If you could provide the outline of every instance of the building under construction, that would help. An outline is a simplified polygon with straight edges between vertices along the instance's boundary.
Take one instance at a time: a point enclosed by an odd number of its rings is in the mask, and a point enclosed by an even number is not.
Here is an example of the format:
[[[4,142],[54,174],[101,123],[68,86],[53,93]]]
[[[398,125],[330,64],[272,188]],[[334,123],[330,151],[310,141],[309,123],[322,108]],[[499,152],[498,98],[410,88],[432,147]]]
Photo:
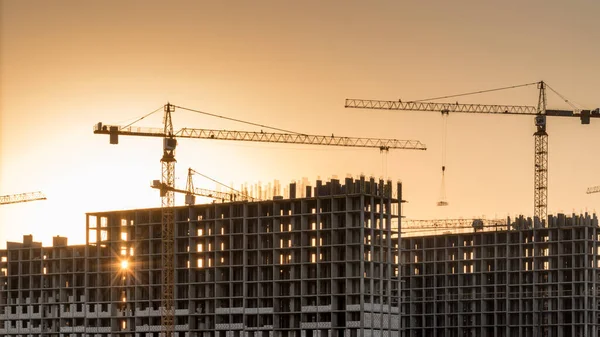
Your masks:
[[[513,222],[509,221],[510,226],[486,228],[477,225],[471,232],[419,235],[401,238],[402,287],[401,297],[403,336],[480,336],[577,337],[581,336],[600,337],[600,230],[596,216],[583,215],[568,217],[560,214],[548,217],[548,225],[536,227],[530,219],[520,218]]]
[[[175,208],[175,331],[177,336],[254,337],[321,337],[400,336],[400,287],[397,233],[391,227],[400,216],[401,184],[361,179],[333,180],[302,191],[303,197],[296,197],[297,186],[290,185],[289,198],[275,197],[270,201],[216,203]],[[161,329],[162,267],[161,208],[87,214],[86,245],[68,246],[65,238],[55,238],[53,247],[43,247],[28,235],[22,243],[8,243],[6,250],[0,252],[0,336],[159,336]]]
[[[291,183],[289,197],[255,202],[242,201],[177,207],[175,211],[175,331],[177,336],[255,337],[478,336],[518,336],[541,337],[600,336],[600,303],[597,293],[600,277],[600,230],[596,216],[550,216],[546,226],[534,226],[532,220],[522,218],[492,227],[476,222],[473,229],[414,233],[400,239],[395,227],[401,216],[402,186],[381,181],[348,178],[342,183],[336,180],[301,189]],[[0,250],[0,336],[161,336],[162,269],[161,208],[87,214],[86,245],[67,245],[66,238],[55,237],[51,247],[44,247],[26,235],[22,243],[8,242],[6,250]]]

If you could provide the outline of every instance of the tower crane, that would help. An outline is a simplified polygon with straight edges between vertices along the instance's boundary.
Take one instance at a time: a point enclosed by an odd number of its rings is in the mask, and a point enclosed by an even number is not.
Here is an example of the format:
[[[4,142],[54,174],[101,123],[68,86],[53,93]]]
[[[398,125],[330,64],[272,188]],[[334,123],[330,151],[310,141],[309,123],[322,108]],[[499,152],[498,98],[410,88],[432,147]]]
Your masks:
[[[534,185],[534,218],[543,224],[547,221],[548,165],[548,135],[546,131],[546,117],[579,117],[582,124],[590,124],[590,118],[600,118],[600,109],[590,110],[556,110],[546,109],[546,83],[542,81],[536,83],[539,90],[538,102],[537,106],[498,105],[470,104],[448,103],[438,103],[426,101],[414,101],[402,102],[401,100],[395,101],[360,99],[346,99],[345,104],[346,108],[416,111],[434,111],[446,114],[451,112],[470,113],[486,113],[504,115],[533,115],[536,129],[534,134],[535,142]]]
[[[493,228],[497,230],[506,229],[508,221],[505,219],[487,219],[475,218],[473,219],[442,219],[420,220],[408,219],[402,222],[402,234],[420,234],[425,232],[441,230],[458,230],[473,229],[475,232],[483,230],[486,228]]]
[[[201,196],[223,201],[255,201],[259,200],[243,193],[231,192],[232,193],[223,192],[200,188],[194,188],[192,176],[196,172],[192,168],[188,168],[188,176],[185,190],[178,189],[170,187],[158,180],[153,180],[152,188],[158,189],[161,191],[161,195],[165,194],[167,190],[179,193],[185,194],[185,204],[190,206],[195,204],[195,196]]]
[[[600,185],[598,186],[589,187],[586,191],[587,194],[591,194],[600,192]]]
[[[231,192],[222,192],[199,188],[194,188],[193,177],[194,174],[201,174],[191,168],[188,168],[188,173],[186,185],[186,204],[191,205],[195,204],[195,200],[194,195],[207,197],[216,199],[231,201],[258,201],[259,199],[253,197],[245,193],[240,192],[230,187],[227,187],[233,191]],[[210,179],[214,181],[213,179],[209,178]]]
[[[300,134],[219,130],[184,128],[174,132],[171,115],[175,111],[176,105],[168,103],[164,105],[163,128],[148,128],[125,126],[106,125],[98,122],[94,127],[94,134],[108,134],[110,139],[110,144],[118,144],[119,136],[132,136],[155,137],[163,138],[162,175],[161,183],[163,187],[161,195],[161,221],[162,257],[163,275],[162,279],[161,318],[161,324],[166,337],[170,337],[174,335],[174,227],[174,194],[175,190],[174,183],[175,151],[177,143],[177,138],[185,138],[260,142],[336,146],[349,147],[376,148],[387,151],[391,149],[426,150],[426,146],[417,140],[405,140],[370,138],[327,136]],[[178,108],[190,110],[179,106]]]
[[[37,191],[38,192],[30,192],[10,195],[0,196],[0,205],[19,203],[40,200],[47,200],[46,196],[41,192]]]

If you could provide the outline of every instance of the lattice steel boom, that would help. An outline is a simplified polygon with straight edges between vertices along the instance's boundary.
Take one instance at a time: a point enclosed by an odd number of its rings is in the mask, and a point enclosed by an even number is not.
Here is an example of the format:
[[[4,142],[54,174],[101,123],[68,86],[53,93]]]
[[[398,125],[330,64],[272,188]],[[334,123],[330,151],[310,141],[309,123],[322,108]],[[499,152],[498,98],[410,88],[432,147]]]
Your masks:
[[[440,103],[417,101],[407,101],[409,102],[360,99],[346,99],[345,108],[375,109],[384,110],[425,111],[435,111],[445,113],[453,112],[468,113],[485,113],[505,115],[528,115],[535,116],[536,131],[534,135],[535,139],[534,184],[534,213],[536,222],[546,223],[547,214],[548,186],[548,135],[546,131],[546,116],[561,117],[579,117],[582,124],[590,124],[590,118],[600,118],[600,109],[590,110],[552,110],[546,109],[546,84],[542,81],[538,83],[539,95],[538,106],[496,105],[448,103]]]
[[[485,226],[506,226],[508,222],[506,219],[488,219],[474,218],[472,219],[433,219],[421,220],[409,219],[403,220],[402,229],[420,230],[424,229],[447,228],[465,228],[463,227],[479,228]]]
[[[37,191],[38,192],[33,192],[23,193],[11,195],[0,196],[0,205],[19,203],[40,200],[47,200],[46,196],[41,192]]]
[[[460,229],[471,228],[476,231],[484,228],[491,227],[498,228],[502,227],[506,228],[508,222],[507,219],[488,219],[475,218],[471,219],[433,219],[423,220],[407,219],[402,221],[402,231],[418,232],[441,229]]]
[[[595,186],[593,187],[589,187],[586,191],[587,194],[591,194],[600,192],[600,186]]]
[[[371,138],[366,138],[335,136],[277,133],[222,130],[183,128],[172,134],[174,138],[189,138],[219,140],[226,140],[294,144],[319,145],[350,147],[375,148],[386,150],[393,149],[426,150],[426,145],[417,140],[406,140]],[[119,135],[130,136],[165,137],[164,130],[157,128],[131,127],[125,127],[99,124],[94,126],[94,134],[107,134],[117,138]]]
[[[440,231],[454,233],[461,233],[473,231],[475,232],[486,231],[499,231],[506,230],[507,228],[508,219],[488,219],[475,218],[471,219],[436,219],[422,220],[406,219],[402,221],[402,226],[401,231],[402,235],[406,237],[428,235],[436,234]]]

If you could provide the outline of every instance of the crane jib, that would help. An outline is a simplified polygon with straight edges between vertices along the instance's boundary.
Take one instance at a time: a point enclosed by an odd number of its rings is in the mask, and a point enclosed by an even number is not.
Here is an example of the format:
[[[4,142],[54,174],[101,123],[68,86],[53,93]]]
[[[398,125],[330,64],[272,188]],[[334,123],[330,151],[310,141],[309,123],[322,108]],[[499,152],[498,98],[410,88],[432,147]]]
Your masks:
[[[376,148],[382,150],[397,149],[420,150],[425,150],[428,148],[424,144],[417,140],[405,140],[374,138],[365,138],[353,137],[295,134],[260,132],[204,129],[182,128],[173,134],[173,138],[188,138],[222,140],[248,141],[259,142],[317,145],[340,146],[370,148]],[[97,123],[94,127],[94,134],[105,134],[110,135],[110,144],[118,144],[119,135],[135,136],[158,137],[164,138],[168,137],[163,130],[158,128],[105,125],[101,123]]]
[[[412,101],[407,102],[397,101],[370,100],[360,99],[346,99],[345,107],[349,108],[389,110],[420,111],[440,111],[446,113],[480,113],[503,114],[532,115],[536,115],[540,114],[537,107],[531,106],[497,105],[475,104],[443,103]],[[600,118],[600,107],[593,110],[572,110],[546,109],[542,114],[555,117],[579,117],[582,124],[590,124],[590,118]]]

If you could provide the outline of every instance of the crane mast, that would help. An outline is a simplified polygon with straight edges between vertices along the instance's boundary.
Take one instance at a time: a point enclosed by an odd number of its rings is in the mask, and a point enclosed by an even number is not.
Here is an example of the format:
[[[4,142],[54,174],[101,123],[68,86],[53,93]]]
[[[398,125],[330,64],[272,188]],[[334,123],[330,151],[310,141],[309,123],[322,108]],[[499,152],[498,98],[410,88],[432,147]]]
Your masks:
[[[174,192],[170,188],[174,188],[175,156],[175,149],[178,141],[174,138],[171,114],[174,110],[174,106],[168,103],[164,106],[164,121],[163,157],[161,158],[162,168],[162,183],[169,188],[161,190],[161,207],[162,219],[161,223],[162,231],[162,238],[163,294],[161,301],[162,310],[161,321],[166,337],[171,337],[174,333],[174,230],[175,223],[174,218]]]
[[[161,204],[162,218],[161,222],[162,256],[162,272],[161,325],[166,337],[173,337],[175,328],[174,283],[175,260],[174,247],[175,218],[174,204],[174,193],[182,191],[175,189],[174,184],[176,138],[184,138],[245,141],[276,143],[318,145],[369,148],[377,148],[383,151],[391,149],[426,150],[426,146],[417,140],[406,140],[371,138],[343,137],[297,134],[218,130],[183,128],[175,132],[172,123],[171,113],[175,111],[175,105],[167,103],[164,108],[163,128],[124,127],[99,123],[94,126],[94,134],[106,134],[110,136],[110,144],[118,144],[119,135],[132,136],[159,137],[163,138],[163,155],[161,159],[162,171],[162,179],[159,188],[161,192]],[[195,189],[195,193],[201,193],[206,192]]]
[[[466,104],[452,103],[441,103],[418,101],[401,102],[401,100],[393,101],[358,99],[346,99],[345,108],[375,109],[382,110],[423,111],[438,111],[444,113],[454,112],[469,113],[482,113],[506,115],[534,115],[536,130],[534,134],[535,141],[534,180],[534,218],[536,223],[544,225],[547,219],[548,183],[548,135],[546,131],[546,116],[561,117],[579,117],[582,124],[590,124],[590,118],[600,118],[600,109],[590,110],[551,110],[546,108],[546,83],[542,81],[537,83],[539,91],[538,103],[537,107],[533,106],[507,105]]]
[[[548,135],[546,131],[546,103],[545,84],[543,81],[538,84],[539,94],[537,113],[535,117],[535,124],[537,129],[534,135],[535,146],[534,181],[534,220],[541,221],[542,224],[545,224],[547,217],[547,211],[548,189],[547,185],[548,177]]]

